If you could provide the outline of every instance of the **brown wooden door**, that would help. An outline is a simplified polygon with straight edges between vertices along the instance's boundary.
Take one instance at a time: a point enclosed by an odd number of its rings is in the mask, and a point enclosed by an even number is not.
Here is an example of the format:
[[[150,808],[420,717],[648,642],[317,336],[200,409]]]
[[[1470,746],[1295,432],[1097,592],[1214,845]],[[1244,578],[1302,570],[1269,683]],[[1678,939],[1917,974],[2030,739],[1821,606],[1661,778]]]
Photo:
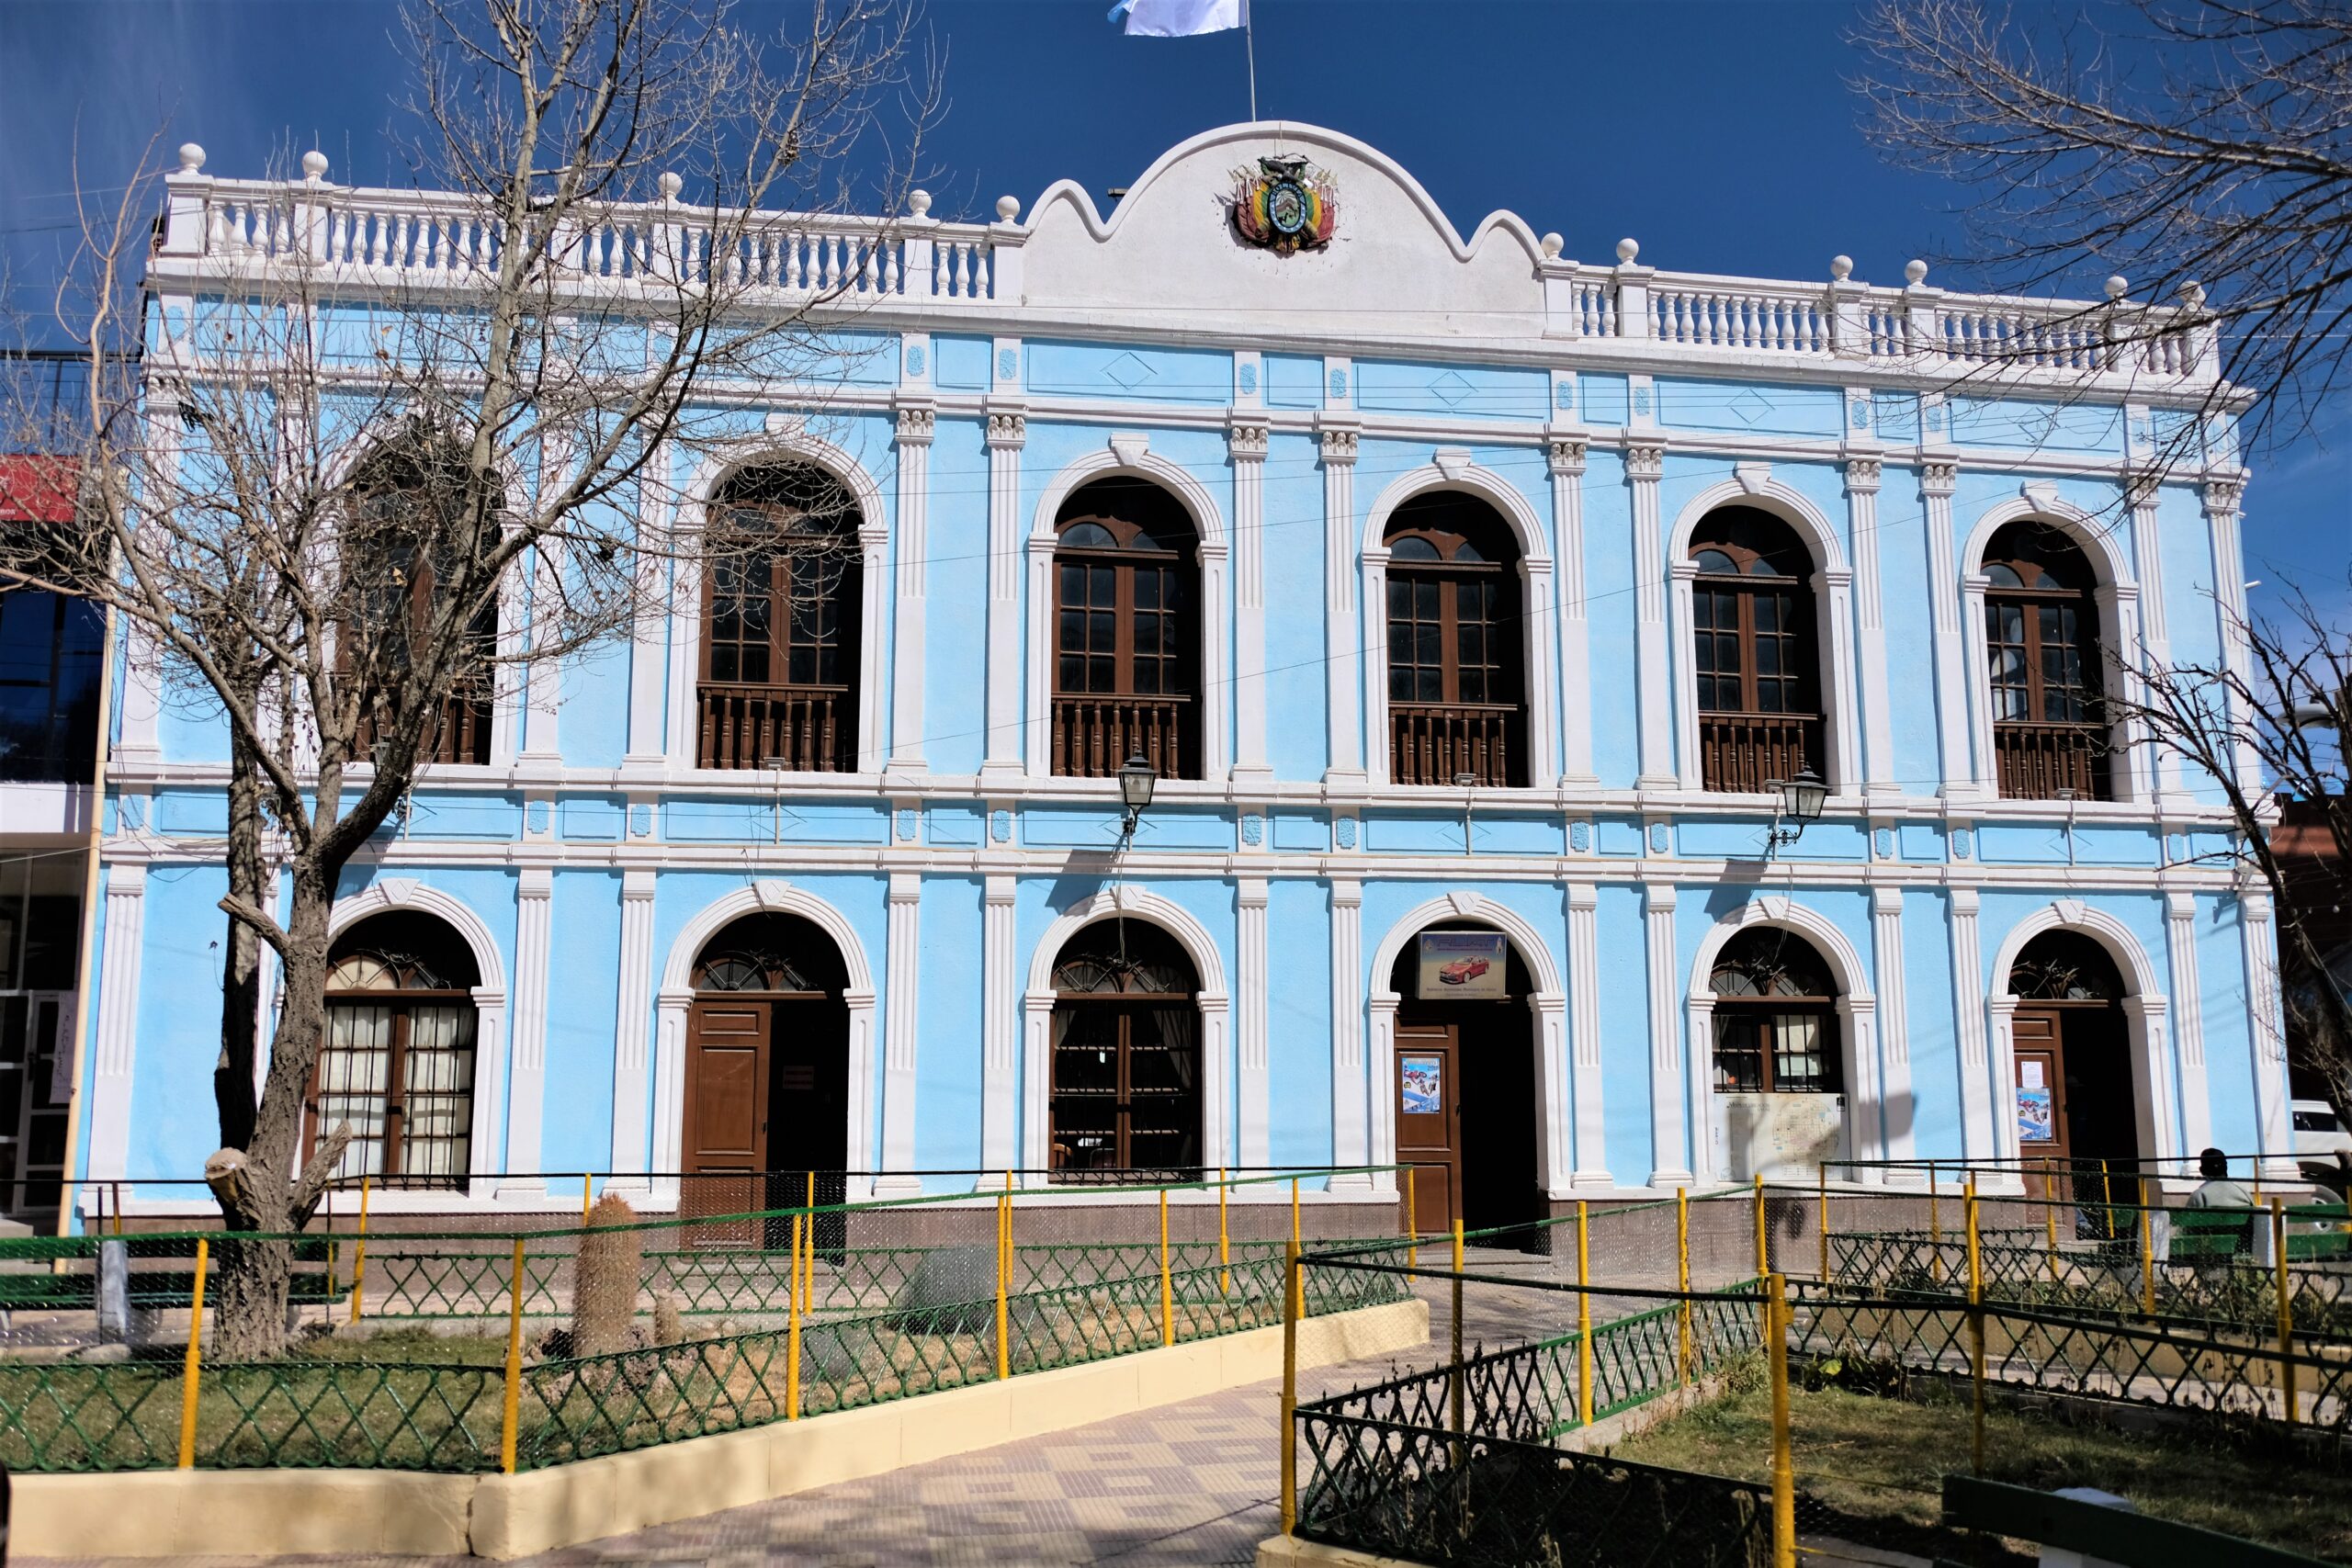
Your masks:
[[[689,1012],[683,1155],[684,1181],[683,1204],[690,1213],[741,1213],[765,1207],[755,1174],[767,1169],[771,1008],[765,1001],[697,1000]],[[709,1234],[699,1240],[750,1239],[748,1228],[741,1238]]]
[[[1457,1025],[1398,1024],[1396,1030],[1396,1159],[1402,1168],[1398,1181],[1413,1181],[1413,1219],[1422,1234],[1445,1234],[1461,1215],[1461,1129],[1460,1032]]]
[[[2063,1195],[2070,1154],[2061,1014],[2058,1010],[2020,1007],[2012,1017],[2015,1081],[2014,1112],[2018,1119],[2019,1156],[2025,1161],[2029,1194],[2039,1197],[2052,1192],[2053,1180]]]

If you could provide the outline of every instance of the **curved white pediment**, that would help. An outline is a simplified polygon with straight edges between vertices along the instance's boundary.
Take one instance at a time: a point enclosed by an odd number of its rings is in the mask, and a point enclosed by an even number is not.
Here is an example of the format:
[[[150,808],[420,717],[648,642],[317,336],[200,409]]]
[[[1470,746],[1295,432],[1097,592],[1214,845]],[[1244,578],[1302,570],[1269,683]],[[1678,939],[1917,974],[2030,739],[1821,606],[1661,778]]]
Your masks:
[[[1414,312],[1408,332],[1467,337],[1542,329],[1544,313],[1539,237],[1514,213],[1491,214],[1465,243],[1423,187],[1393,160],[1343,133],[1290,121],[1229,125],[1202,133],[1170,150],[1146,170],[1105,221],[1086,189],[1066,179],[1046,189],[1031,214],[1024,259],[1024,304],[1068,310],[1166,310],[1173,320],[1211,309],[1231,319],[1260,311],[1290,323],[1341,331],[1363,326],[1369,313]],[[1245,243],[1228,215],[1238,169],[1256,173],[1261,156],[1302,156],[1329,175],[1338,218],[1329,247],[1285,256]]]

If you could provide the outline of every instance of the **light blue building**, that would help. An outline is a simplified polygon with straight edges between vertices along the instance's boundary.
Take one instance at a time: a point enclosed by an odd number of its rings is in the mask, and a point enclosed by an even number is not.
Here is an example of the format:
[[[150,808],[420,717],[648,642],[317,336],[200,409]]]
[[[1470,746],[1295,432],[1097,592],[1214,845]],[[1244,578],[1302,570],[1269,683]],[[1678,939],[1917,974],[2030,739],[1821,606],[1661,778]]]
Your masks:
[[[2213,794],[2106,711],[2139,662],[2235,658],[2242,468],[2216,424],[2198,462],[2154,467],[2215,394],[2211,331],[2190,310],[1960,296],[1925,283],[1758,281],[1567,260],[1561,241],[1506,211],[1462,238],[1405,169],[1338,132],[1269,122],[1204,132],[1162,156],[1105,215],[1070,182],[984,226],[902,218],[840,310],[874,347],[826,386],[731,388],[741,437],[673,475],[688,513],[755,526],[843,502],[857,547],[824,558],[780,543],[754,577],[679,585],[631,640],[492,705],[351,876],[337,915],[346,956],[320,1112],[362,1127],[356,1159],[408,1179],[387,1206],[485,1215],[578,1201],[540,1172],[614,1171],[658,1209],[688,1172],[842,1168],[860,1190],[1069,1179],[1088,1169],[1419,1163],[1421,1219],[1494,1223],[1560,1201],[1854,1159],[2180,1156],[2212,1143],[2291,1168],[2270,908],[2207,858],[2229,832]],[[192,1203],[135,1179],[192,1176],[214,1145],[215,962],[223,738],[130,683],[111,768],[98,953],[77,1091],[83,1176],[128,1179],[133,1214]],[[191,160],[147,283],[164,311],[253,262],[265,186],[210,178]],[[437,198],[331,186],[323,265],[391,280],[440,265],[438,249],[358,250]],[[1820,818],[1774,846],[1781,784],[1808,769],[1826,784]],[[1118,768],[1139,753],[1159,781],[1123,855]]]

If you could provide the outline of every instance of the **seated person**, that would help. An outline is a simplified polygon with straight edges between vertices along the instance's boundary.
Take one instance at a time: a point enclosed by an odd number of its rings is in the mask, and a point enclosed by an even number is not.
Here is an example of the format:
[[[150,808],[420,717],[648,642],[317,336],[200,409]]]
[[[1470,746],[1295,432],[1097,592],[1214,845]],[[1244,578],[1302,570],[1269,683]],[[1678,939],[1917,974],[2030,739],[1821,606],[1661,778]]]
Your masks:
[[[2199,1153],[2199,1171],[2201,1183],[2187,1201],[2187,1207],[2193,1209],[2251,1209],[2256,1205],[2248,1189],[2230,1178],[2226,1156],[2219,1148],[2208,1147]]]

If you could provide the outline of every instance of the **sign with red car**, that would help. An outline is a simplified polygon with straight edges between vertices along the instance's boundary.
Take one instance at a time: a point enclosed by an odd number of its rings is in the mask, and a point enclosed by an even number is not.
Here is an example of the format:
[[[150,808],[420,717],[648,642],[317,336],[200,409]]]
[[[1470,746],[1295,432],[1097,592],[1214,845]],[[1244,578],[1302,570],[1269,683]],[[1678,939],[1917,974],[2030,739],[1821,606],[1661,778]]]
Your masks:
[[[1419,933],[1418,997],[1424,1000],[1499,1000],[1508,998],[1508,938],[1497,931],[1438,931]]]

